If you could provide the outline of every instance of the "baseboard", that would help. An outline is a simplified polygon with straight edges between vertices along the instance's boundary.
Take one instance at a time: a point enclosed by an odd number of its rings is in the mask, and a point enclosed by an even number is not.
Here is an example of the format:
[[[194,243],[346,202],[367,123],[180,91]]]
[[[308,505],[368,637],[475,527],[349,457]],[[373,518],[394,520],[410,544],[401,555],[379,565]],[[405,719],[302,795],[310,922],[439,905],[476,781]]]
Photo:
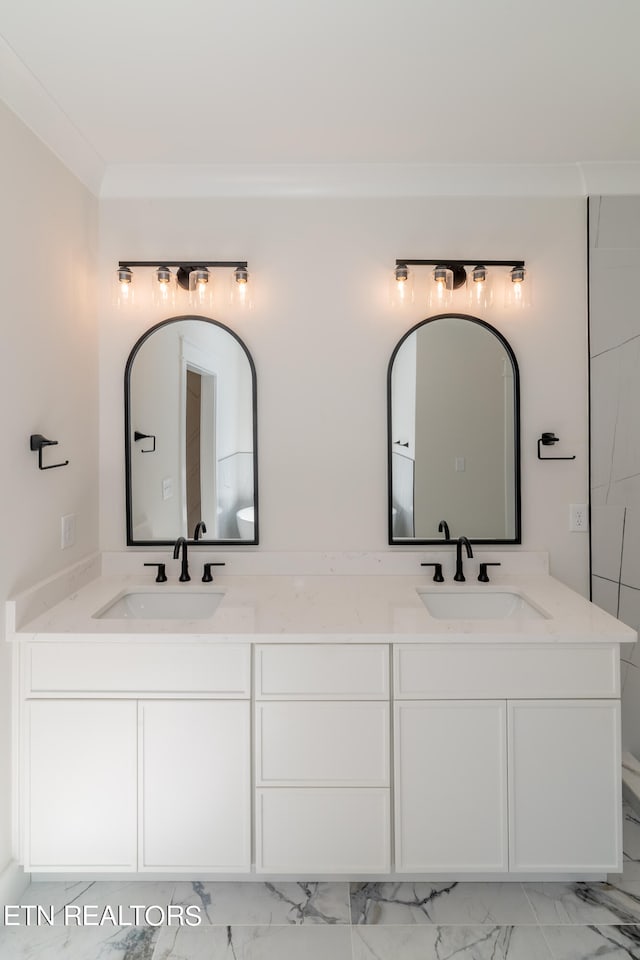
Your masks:
[[[17,862],[12,860],[0,874],[0,907],[9,904],[17,904],[22,895],[31,882],[31,878]]]

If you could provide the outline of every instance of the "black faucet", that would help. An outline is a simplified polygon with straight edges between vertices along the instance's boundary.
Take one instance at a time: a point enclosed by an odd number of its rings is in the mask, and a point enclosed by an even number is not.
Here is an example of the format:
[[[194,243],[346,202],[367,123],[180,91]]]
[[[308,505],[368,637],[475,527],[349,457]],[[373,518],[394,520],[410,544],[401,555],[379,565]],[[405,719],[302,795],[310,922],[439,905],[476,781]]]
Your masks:
[[[445,540],[448,541],[450,540],[450,533],[448,524],[446,520],[441,520],[438,527],[438,531],[444,534]]]
[[[187,540],[182,536],[176,540],[173,555],[173,559],[178,559],[180,555],[180,551],[182,548],[181,569],[181,573],[179,579],[180,582],[186,582],[191,580],[188,570],[187,545]]]
[[[464,544],[466,549],[467,557],[472,559],[473,553],[470,542],[466,536],[460,536],[456,542],[456,571],[454,577],[454,581],[461,582],[465,582],[465,577],[463,571],[462,548]]]
[[[195,542],[198,542],[201,534],[206,534],[207,530],[206,525],[203,521],[199,521],[196,525],[194,531],[194,536],[193,538]]]

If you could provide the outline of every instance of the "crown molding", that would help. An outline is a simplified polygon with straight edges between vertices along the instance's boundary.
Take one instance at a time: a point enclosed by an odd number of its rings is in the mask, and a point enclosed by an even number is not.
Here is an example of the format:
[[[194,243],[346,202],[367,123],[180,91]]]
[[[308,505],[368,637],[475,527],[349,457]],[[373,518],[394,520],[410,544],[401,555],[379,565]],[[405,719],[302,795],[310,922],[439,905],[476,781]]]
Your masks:
[[[105,168],[104,162],[42,85],[23,63],[4,39],[0,35],[0,96],[6,104],[22,121],[92,193],[99,196],[101,183]]]
[[[184,198],[207,197],[295,197],[394,198],[425,196],[575,196],[583,193],[582,177],[577,165],[437,164],[365,164],[277,164],[157,165],[115,164],[107,167],[101,190],[103,198],[165,197]]]
[[[0,36],[0,96],[8,106],[90,191],[102,198],[320,198],[501,197],[571,197],[595,195],[640,195],[640,162],[583,162],[552,164],[444,164],[414,163],[256,164],[106,164],[40,82]]]
[[[527,196],[534,197],[571,197],[614,194],[640,194],[640,163],[502,164],[324,164],[144,165],[124,164],[108,166],[102,183],[101,198],[201,198],[205,197],[370,198]]]
[[[621,162],[585,162],[580,164],[584,185],[584,195],[588,196],[627,195],[640,195],[640,162]]]

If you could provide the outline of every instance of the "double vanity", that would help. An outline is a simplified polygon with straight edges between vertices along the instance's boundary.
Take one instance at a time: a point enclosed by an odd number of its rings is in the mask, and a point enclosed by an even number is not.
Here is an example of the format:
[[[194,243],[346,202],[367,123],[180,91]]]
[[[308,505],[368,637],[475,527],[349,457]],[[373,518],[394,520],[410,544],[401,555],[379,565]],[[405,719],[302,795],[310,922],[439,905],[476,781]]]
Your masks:
[[[456,314],[431,317],[406,332],[393,350],[387,375],[388,542],[401,549],[377,554],[283,554],[244,549],[259,544],[256,369],[248,349],[231,329],[208,317],[174,317],[149,328],[132,348],[125,370],[126,544],[150,551],[98,555],[8,602],[7,634],[14,646],[14,854],[25,870],[39,874],[321,879],[599,877],[621,869],[620,645],[634,643],[636,633],[549,576],[546,555],[521,551],[519,365],[504,336],[482,319]],[[474,403],[461,402],[460,382],[472,383]],[[192,581],[187,583],[187,544],[198,542],[199,556],[190,548]]]
[[[548,576],[545,554],[490,552],[465,562],[466,583],[454,583],[445,561],[445,583],[436,583],[420,569],[420,560],[444,557],[433,551],[308,566],[257,554],[229,555],[213,583],[178,583],[172,569],[167,583],[155,584],[140,555],[104,555],[28,592],[8,605],[9,636],[15,648],[16,848],[26,870],[43,874],[117,874],[252,877],[456,878],[599,877],[621,869],[620,725],[620,644],[635,642],[635,632]],[[502,562],[491,570],[491,583],[477,582],[478,560]]]

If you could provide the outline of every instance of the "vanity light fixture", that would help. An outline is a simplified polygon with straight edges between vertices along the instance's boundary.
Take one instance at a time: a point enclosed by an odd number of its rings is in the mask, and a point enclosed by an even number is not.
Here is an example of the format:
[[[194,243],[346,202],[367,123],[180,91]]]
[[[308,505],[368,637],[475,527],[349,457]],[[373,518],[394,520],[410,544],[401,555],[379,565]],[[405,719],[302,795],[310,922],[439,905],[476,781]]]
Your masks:
[[[485,264],[477,264],[468,276],[467,287],[467,296],[470,307],[477,309],[485,309],[491,305],[493,298],[493,287]]]
[[[132,285],[133,275],[131,269],[124,264],[120,264],[117,273],[118,287],[117,285],[116,304],[119,306],[125,306],[131,304],[134,299],[135,289]]]
[[[188,276],[188,281],[192,304],[197,309],[203,309],[210,305],[212,287],[209,283],[209,269],[205,266],[200,266],[191,270]]]
[[[389,298],[392,306],[400,308],[409,303],[413,302],[414,294],[413,273],[406,264],[397,261],[393,275],[390,282]]]
[[[184,290],[190,307],[201,309],[211,306],[214,283],[213,272],[219,269],[232,269],[232,286],[238,289],[242,288],[242,295],[230,298],[240,306],[249,305],[250,299],[247,289],[250,285],[247,261],[140,261],[128,260],[119,262],[117,271],[118,287],[117,304],[123,306],[132,302],[135,285],[134,269],[137,274],[138,268],[149,268],[153,269],[152,290],[152,298],[155,305],[164,307],[173,306]]]
[[[191,289],[199,289],[197,288],[205,289],[206,285],[209,281],[209,271],[207,267],[198,267],[193,269],[189,275],[190,285],[189,283]]]
[[[253,306],[253,290],[254,284],[249,282],[249,274],[246,265],[241,265],[236,267],[231,276],[230,293],[230,302],[244,309],[251,309]]]
[[[466,286],[466,293],[469,304],[479,310],[486,309],[493,301],[493,287],[492,278],[496,268],[511,267],[506,276],[505,306],[523,307],[530,305],[530,280],[527,275],[524,260],[446,260],[401,258],[397,259],[394,273],[395,287],[401,287],[404,279],[410,274],[409,267],[432,266],[432,281],[429,285],[427,299],[428,307],[434,311],[441,312],[451,306],[456,290]],[[395,303],[399,305],[410,302],[408,298],[402,299],[395,296]]]
[[[452,294],[454,287],[454,271],[452,265],[444,264],[438,264],[434,267],[432,279],[433,281],[429,288],[428,303],[430,308],[440,312],[449,306],[452,300]],[[455,286],[460,286],[458,282]]]
[[[175,286],[172,281],[173,277],[170,269],[165,265],[160,265],[155,271],[155,279],[152,285],[152,297],[154,305],[162,308],[173,306],[175,299]]]
[[[522,309],[530,305],[531,299],[531,281],[527,277],[527,272],[524,264],[520,265],[515,265],[507,276],[505,286],[505,307],[512,309]]]

